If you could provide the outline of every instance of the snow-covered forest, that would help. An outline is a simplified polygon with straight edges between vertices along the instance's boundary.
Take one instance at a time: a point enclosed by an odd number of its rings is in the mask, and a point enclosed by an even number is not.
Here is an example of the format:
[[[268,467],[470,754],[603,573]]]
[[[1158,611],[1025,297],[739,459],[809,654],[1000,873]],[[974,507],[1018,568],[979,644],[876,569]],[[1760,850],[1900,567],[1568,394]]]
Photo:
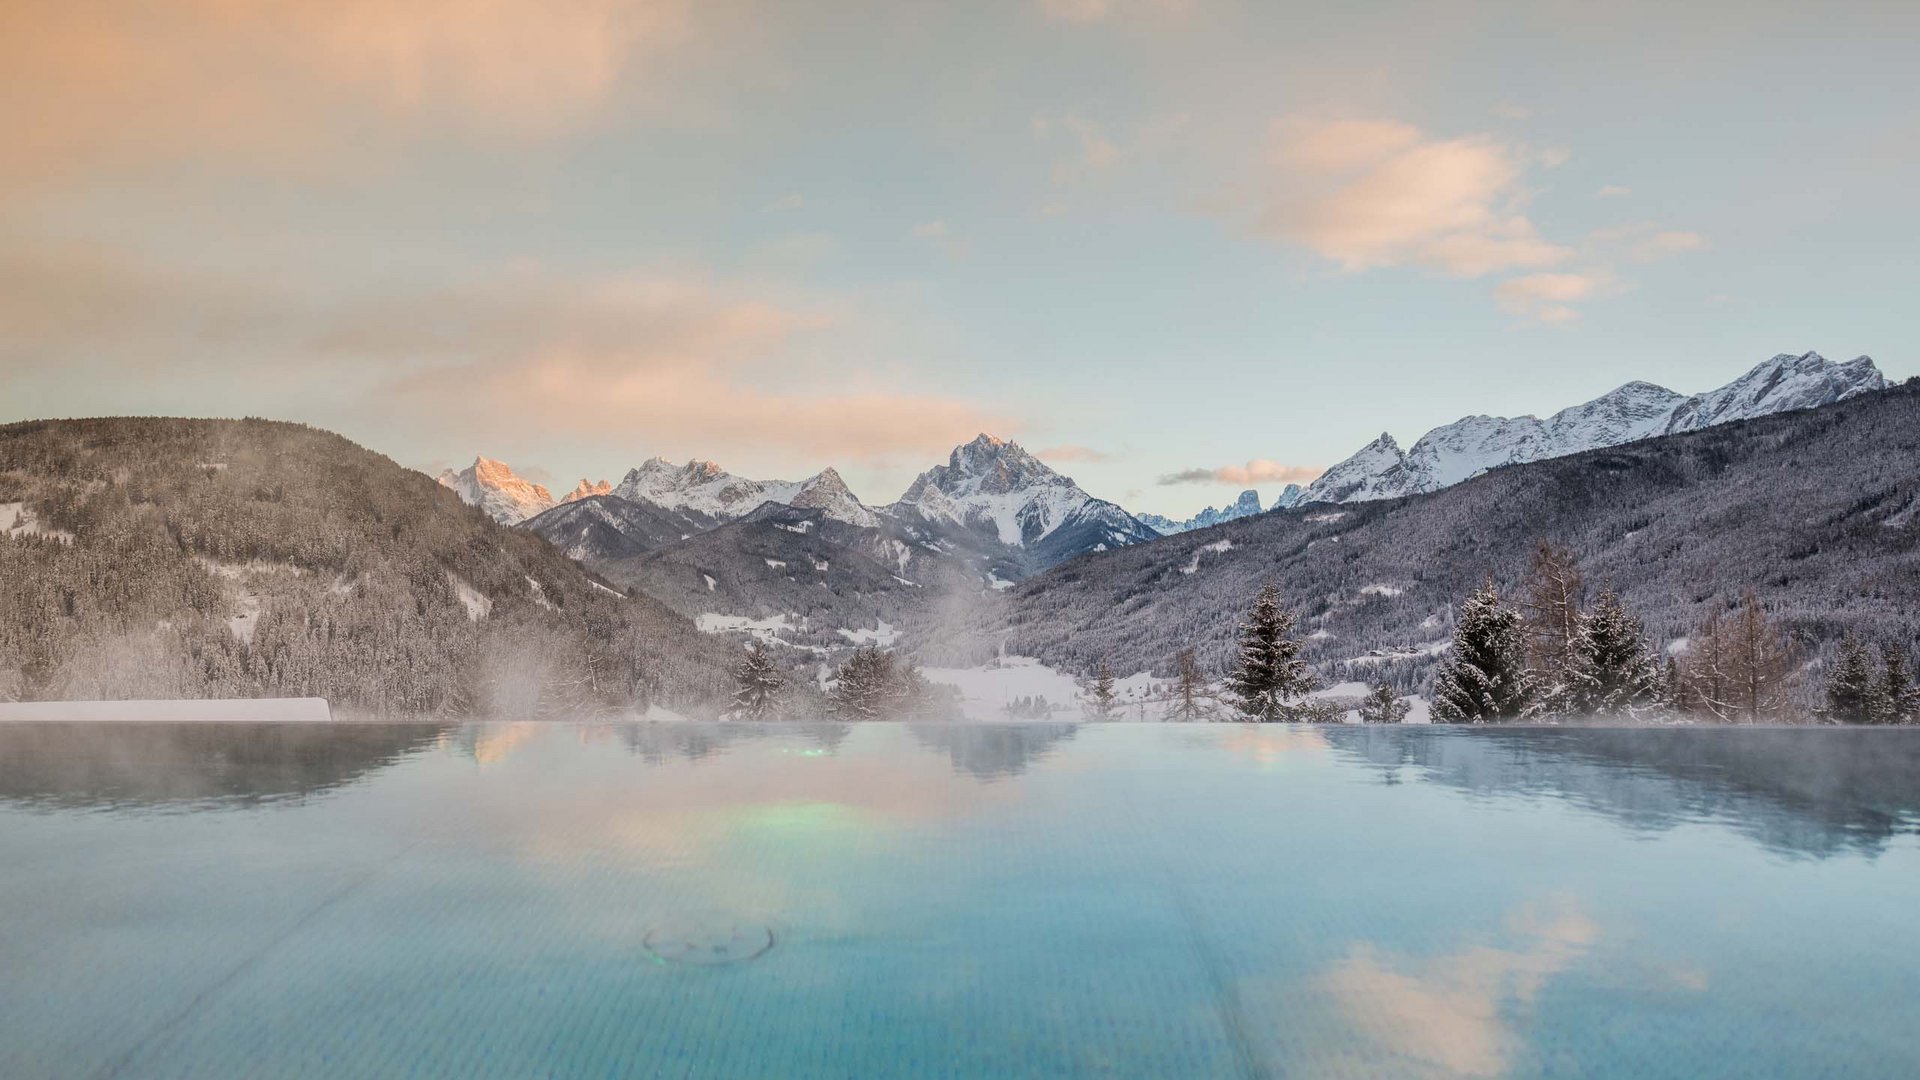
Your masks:
[[[650,599],[619,594],[533,535],[500,527],[431,480],[334,435],[297,425],[255,420],[110,419],[15,424],[0,429],[0,504],[9,520],[0,541],[0,699],[321,696],[349,714],[574,713],[662,704],[699,711],[725,693],[730,650]]]

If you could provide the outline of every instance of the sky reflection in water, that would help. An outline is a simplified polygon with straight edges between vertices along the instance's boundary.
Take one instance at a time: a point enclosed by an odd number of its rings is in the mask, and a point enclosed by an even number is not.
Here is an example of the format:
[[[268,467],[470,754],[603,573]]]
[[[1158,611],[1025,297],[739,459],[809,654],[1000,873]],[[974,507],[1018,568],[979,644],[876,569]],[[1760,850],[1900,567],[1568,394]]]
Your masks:
[[[0,1076],[801,1076],[902,1075],[1888,1076],[1920,1074],[1920,952],[1910,928],[1920,887],[1920,733],[1893,731],[1463,731],[1212,726],[503,725],[449,726],[19,725],[0,729]],[[746,963],[694,964],[712,942],[764,941],[776,944]]]

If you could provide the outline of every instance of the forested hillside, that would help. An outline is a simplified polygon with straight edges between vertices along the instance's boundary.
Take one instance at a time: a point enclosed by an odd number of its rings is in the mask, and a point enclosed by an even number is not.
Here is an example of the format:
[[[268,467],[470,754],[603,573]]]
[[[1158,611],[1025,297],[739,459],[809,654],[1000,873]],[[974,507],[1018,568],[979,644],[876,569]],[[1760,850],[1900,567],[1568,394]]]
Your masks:
[[[530,714],[661,705],[707,712],[729,687],[728,649],[652,599],[625,596],[602,584],[537,536],[500,526],[429,478],[330,433],[288,423],[140,418],[29,422],[0,427],[0,700],[321,695],[348,714]]]
[[[1748,587],[1803,645],[1802,658],[1816,658],[1845,632],[1911,649],[1920,634],[1920,381],[1842,402],[1548,461],[1501,468],[1440,492],[1392,500],[1284,510],[1073,561],[1025,583],[958,624],[931,635],[923,654],[932,663],[977,661],[1001,647],[1083,673],[1104,662],[1117,671],[1172,672],[1176,650],[1194,646],[1208,672],[1227,670],[1237,626],[1263,582],[1275,582],[1300,617],[1308,657],[1325,680],[1387,680],[1407,690],[1423,688],[1452,631],[1455,606],[1488,576],[1511,591],[1540,539],[1569,546],[1590,589],[1611,585],[1644,623],[1655,648],[1675,643],[1714,608],[1730,609]]]

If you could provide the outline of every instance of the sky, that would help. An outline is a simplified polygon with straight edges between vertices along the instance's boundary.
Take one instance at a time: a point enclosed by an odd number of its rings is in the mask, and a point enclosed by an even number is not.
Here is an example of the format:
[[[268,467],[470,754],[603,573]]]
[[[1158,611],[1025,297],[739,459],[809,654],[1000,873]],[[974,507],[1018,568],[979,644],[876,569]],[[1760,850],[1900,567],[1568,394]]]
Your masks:
[[[1545,414],[1640,378],[1690,393],[1720,385],[1777,352],[1872,355],[1891,378],[1918,374],[1920,83],[1909,69],[1920,4],[1241,3],[1230,0],[982,0],[972,3],[762,3],[751,0],[10,0],[0,7],[0,419],[131,414],[276,417],[326,426],[413,467],[459,466],[484,453],[554,487],[619,475],[648,457],[715,459],[740,475],[796,479],[833,464],[867,502],[890,502],[916,475],[981,430],[1016,439],[1087,488],[1132,509],[1184,516],[1254,485],[1269,499],[1387,431],[1404,441],[1466,414]]]

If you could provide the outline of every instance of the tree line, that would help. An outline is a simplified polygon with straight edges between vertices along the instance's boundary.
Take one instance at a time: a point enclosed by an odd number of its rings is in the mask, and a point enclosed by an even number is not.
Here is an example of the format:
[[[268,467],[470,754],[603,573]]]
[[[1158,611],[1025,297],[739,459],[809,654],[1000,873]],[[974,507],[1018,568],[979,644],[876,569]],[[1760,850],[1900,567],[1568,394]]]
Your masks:
[[[1461,724],[1609,720],[1691,719],[1727,723],[1793,722],[1806,714],[1794,707],[1794,692],[1808,670],[1800,643],[1748,587],[1733,606],[1713,605],[1689,634],[1661,653],[1650,644],[1642,620],[1611,587],[1602,587],[1591,603],[1573,552],[1543,539],[1535,545],[1515,603],[1505,601],[1490,577],[1459,606],[1449,647],[1433,682],[1432,721]],[[1224,679],[1229,717],[1252,722],[1324,722],[1344,718],[1345,708],[1310,696],[1319,686],[1276,584],[1264,584],[1239,632],[1238,655]],[[1820,665],[1825,686],[1813,718],[1830,723],[1920,724],[1920,692],[1903,646],[1883,641],[1877,651],[1850,634],[1842,639],[1836,660]],[[1168,692],[1168,717],[1178,720],[1210,719],[1220,714],[1194,650],[1184,647],[1175,655],[1175,676]],[[1363,723],[1398,723],[1407,719],[1412,703],[1385,681],[1375,683],[1357,705]],[[1099,719],[1111,713],[1112,675],[1103,663],[1091,682],[1089,713]]]

